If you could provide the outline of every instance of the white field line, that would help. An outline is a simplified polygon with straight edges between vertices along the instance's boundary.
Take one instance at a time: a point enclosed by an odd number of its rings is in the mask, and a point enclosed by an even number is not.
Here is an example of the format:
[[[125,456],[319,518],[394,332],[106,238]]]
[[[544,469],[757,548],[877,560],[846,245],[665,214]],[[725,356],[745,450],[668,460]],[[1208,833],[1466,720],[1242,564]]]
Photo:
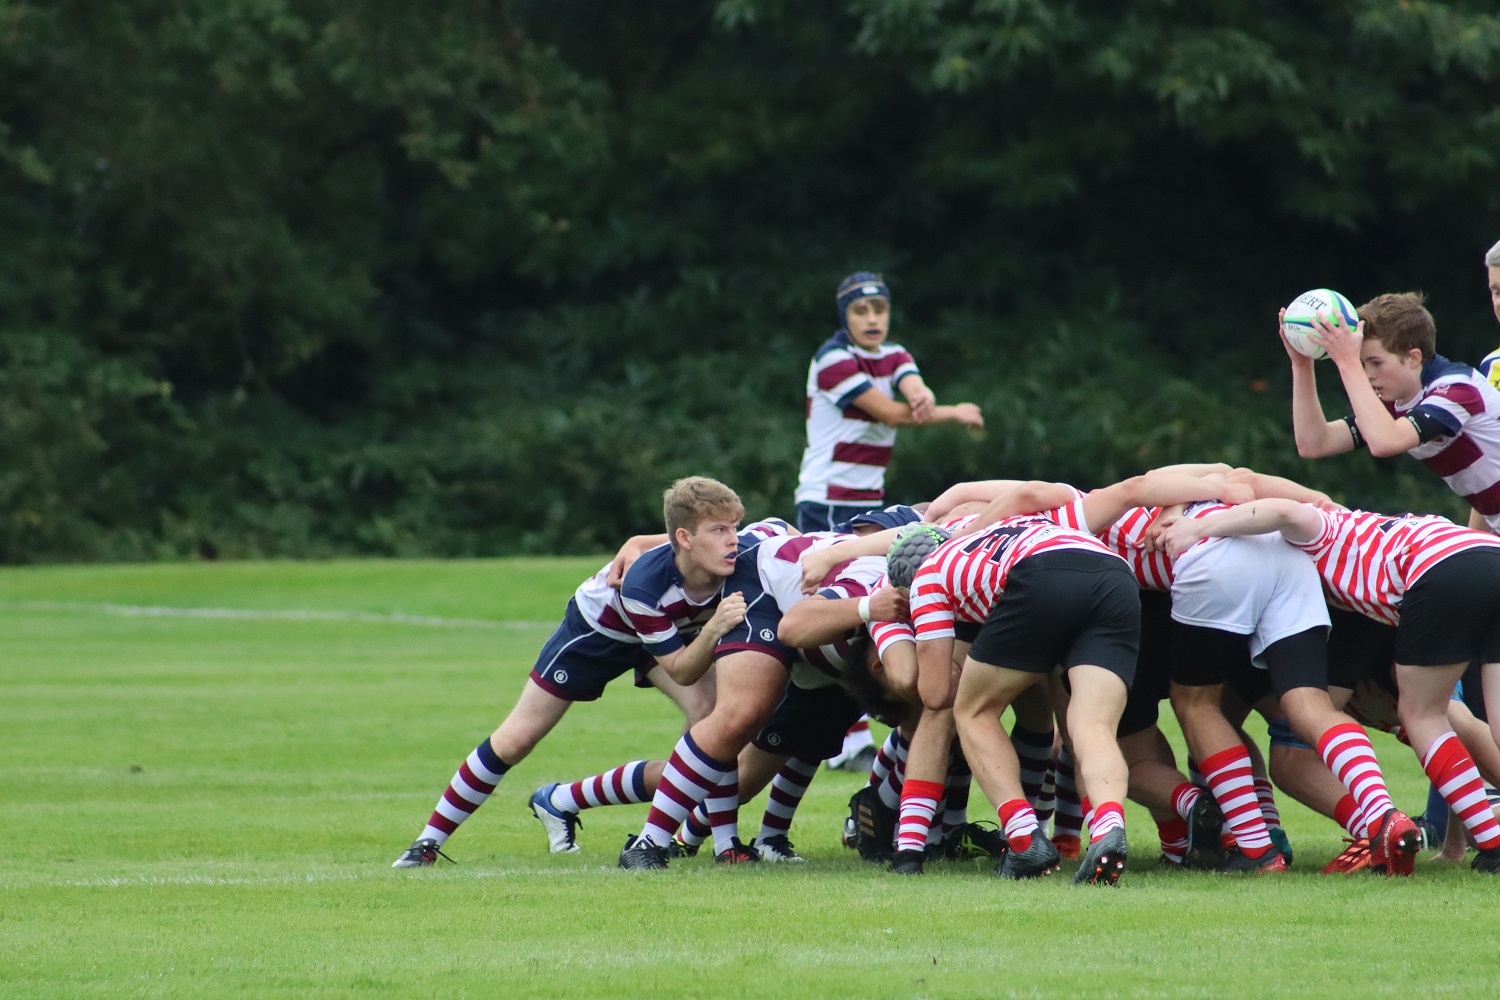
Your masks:
[[[0,888],[17,889],[41,887],[56,888],[122,888],[168,886],[211,886],[215,887],[258,886],[365,882],[395,878],[412,878],[406,874],[390,876],[388,863],[378,863],[367,870],[332,872],[285,873],[260,876],[220,876],[198,875],[164,876],[149,875],[107,876],[66,879],[26,878],[0,880]],[[575,868],[470,869],[466,871],[453,871],[455,876],[474,880],[544,874],[550,877],[569,875],[621,875],[632,878],[634,873],[623,872],[613,864]]]
[[[213,619],[360,622],[438,627],[515,629],[554,628],[556,622],[512,620],[508,621],[424,616],[401,613],[387,613],[298,609],[260,609],[204,608],[126,605],[104,602],[95,603],[50,601],[0,601],[0,611],[32,611],[148,617],[171,617]]]

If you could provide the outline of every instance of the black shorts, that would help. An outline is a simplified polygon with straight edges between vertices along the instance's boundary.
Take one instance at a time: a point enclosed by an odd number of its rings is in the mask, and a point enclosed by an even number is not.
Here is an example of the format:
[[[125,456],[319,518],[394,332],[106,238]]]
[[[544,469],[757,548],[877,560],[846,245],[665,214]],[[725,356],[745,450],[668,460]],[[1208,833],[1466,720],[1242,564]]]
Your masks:
[[[1010,572],[1004,594],[996,602],[968,654],[978,662],[1025,672],[1048,673],[1056,666],[1096,665],[1117,674],[1129,688],[1134,678],[1140,639],[1140,591],[1134,575],[1122,560],[1107,554],[1065,549],[1022,558]]]
[[[1435,666],[1469,662],[1477,657],[1484,662],[1500,662],[1500,549],[1488,548],[1460,552],[1435,564],[1408,589],[1401,606],[1401,619],[1396,647],[1396,662],[1407,665]]]
[[[1249,637],[1204,626],[1174,622],[1170,632],[1169,675],[1171,681],[1185,687],[1203,687],[1230,683],[1233,678],[1240,681],[1235,686],[1237,693],[1249,682],[1249,672],[1265,673],[1253,666],[1249,651]]]
[[[842,751],[845,732],[865,714],[863,710],[845,690],[837,685],[808,689],[788,684],[782,699],[770,718],[752,742],[755,746],[769,753],[796,757],[809,761],[825,760],[836,756]]]
[[[1171,598],[1169,592],[1142,590],[1140,594],[1141,610],[1141,630],[1136,672],[1116,734],[1123,738],[1156,726],[1159,718],[1159,703],[1169,695],[1168,671],[1169,633],[1175,624],[1171,618]]]
[[[1329,612],[1332,625],[1328,641],[1328,682],[1331,687],[1354,689],[1363,681],[1370,680],[1394,693],[1395,687],[1392,668],[1395,662],[1398,634],[1397,627],[1374,620],[1362,614],[1329,606]]]

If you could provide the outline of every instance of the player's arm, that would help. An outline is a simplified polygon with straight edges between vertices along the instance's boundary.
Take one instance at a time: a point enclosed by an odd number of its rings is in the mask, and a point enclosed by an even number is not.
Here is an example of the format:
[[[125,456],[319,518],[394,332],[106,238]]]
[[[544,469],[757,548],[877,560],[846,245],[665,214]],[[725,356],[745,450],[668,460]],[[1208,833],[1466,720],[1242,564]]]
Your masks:
[[[685,686],[690,685],[702,678],[712,663],[717,642],[745,620],[746,603],[742,593],[735,592],[722,598],[714,614],[692,641],[669,653],[656,656],[656,661],[673,681]]]
[[[1345,420],[1329,421],[1324,413],[1318,393],[1313,359],[1302,354],[1290,345],[1284,334],[1279,334],[1290,360],[1292,372],[1292,412],[1294,436],[1299,456],[1306,458],[1319,458],[1352,451],[1356,445],[1351,428]],[[1280,322],[1286,312],[1283,308],[1278,318]]]
[[[1485,517],[1478,511],[1471,507],[1468,522],[1468,527],[1472,530],[1488,533],[1494,533]]]
[[[1400,454],[1417,446],[1422,441],[1417,426],[1410,418],[1392,416],[1371,386],[1360,361],[1360,348],[1363,341],[1363,321],[1351,330],[1339,315],[1331,323],[1320,316],[1314,318],[1313,324],[1319,333],[1330,358],[1336,365],[1353,413],[1355,427],[1349,428],[1352,447],[1363,443],[1375,457],[1388,457]]]
[[[917,682],[918,677],[917,648],[915,641],[899,640],[885,643],[879,654],[882,670],[885,675],[887,688],[897,699],[916,704],[920,699]]]
[[[1163,533],[1162,544],[1169,555],[1174,559],[1198,541],[1211,537],[1230,537],[1279,532],[1291,543],[1306,543],[1317,537],[1322,529],[1322,515],[1311,505],[1283,499],[1258,500],[1199,518],[1181,518]]]
[[[914,421],[918,423],[925,423],[932,419],[936,403],[935,395],[918,373],[910,372],[900,378],[896,384],[897,389],[903,395],[910,407]]]
[[[962,482],[949,487],[930,503],[923,516],[927,522],[940,522],[955,508],[965,503],[976,502],[988,503],[1006,491],[1020,485],[1021,481],[1010,479]]]
[[[1165,507],[1205,500],[1220,500],[1228,504],[1239,504],[1254,498],[1253,493],[1248,485],[1234,484],[1216,475],[1205,476],[1183,475],[1169,471],[1155,470],[1144,475],[1136,476],[1085,495],[1082,502],[1084,517],[1089,531],[1100,534],[1115,523],[1125,511],[1134,507]]]
[[[857,558],[869,556],[884,556],[900,533],[904,530],[904,526],[874,532],[844,540],[833,545],[807,551],[801,558],[802,580],[801,593],[812,594],[818,590],[827,576],[836,566]]]
[[[919,640],[916,644],[917,676],[917,691],[924,708],[931,711],[938,711],[952,706],[957,687],[953,682],[953,651],[954,641],[952,636]]]
[[[634,535],[622,545],[611,563],[606,580],[608,586],[619,589],[627,570],[640,556],[651,549],[669,542],[670,538],[666,533],[652,535]]]
[[[1063,484],[1040,481],[1027,481],[1018,483],[996,495],[970,524],[954,533],[954,537],[975,533],[1003,518],[1052,510],[1072,502],[1078,496],[1074,489]]]
[[[817,594],[799,602],[783,613],[778,629],[778,637],[783,643],[796,648],[811,648],[835,642],[871,621],[903,621],[910,615],[906,594],[894,587],[884,586],[867,596],[844,598],[830,598]]]
[[[1169,473],[1190,476],[1208,476],[1212,475],[1227,476],[1233,471],[1233,467],[1225,463],[1180,463],[1171,465],[1159,467],[1150,471],[1161,473]]]

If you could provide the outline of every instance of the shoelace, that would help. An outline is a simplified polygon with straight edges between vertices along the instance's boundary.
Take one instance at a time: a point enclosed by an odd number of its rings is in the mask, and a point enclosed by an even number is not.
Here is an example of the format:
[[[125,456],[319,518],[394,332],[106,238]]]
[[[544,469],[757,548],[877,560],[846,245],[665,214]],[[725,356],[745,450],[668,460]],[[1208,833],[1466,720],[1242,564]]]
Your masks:
[[[429,852],[434,856],[433,860],[435,861],[438,856],[456,865],[456,861],[449,856],[435,843],[429,843],[420,845],[419,852],[419,856],[425,858]]]
[[[1327,872],[1334,872],[1349,869],[1355,866],[1355,862],[1369,858],[1371,852],[1368,840],[1349,838],[1343,838],[1348,846],[1323,870]]]

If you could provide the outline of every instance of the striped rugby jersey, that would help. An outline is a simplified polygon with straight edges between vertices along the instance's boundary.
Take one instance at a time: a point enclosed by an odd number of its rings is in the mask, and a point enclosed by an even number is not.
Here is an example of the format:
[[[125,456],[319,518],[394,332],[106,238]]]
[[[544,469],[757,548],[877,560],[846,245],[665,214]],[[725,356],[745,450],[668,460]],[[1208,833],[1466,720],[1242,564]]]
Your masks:
[[[1312,555],[1329,597],[1336,605],[1388,624],[1399,624],[1399,608],[1407,590],[1438,562],[1461,552],[1485,548],[1500,548],[1500,537],[1459,526],[1444,518],[1431,515],[1388,515],[1361,511],[1319,510],[1323,526],[1316,538],[1304,543],[1290,543]]]
[[[896,429],[883,424],[854,405],[853,400],[873,387],[895,400],[900,379],[920,372],[911,355],[901,345],[886,343],[871,352],[855,345],[842,328],[820,347],[809,366],[806,394],[807,445],[802,460],[795,501],[834,504],[877,504],[883,501],[885,472],[896,436]]]
[[[580,610],[595,630],[621,641],[641,643],[656,658],[667,656],[689,643],[713,615],[722,596],[722,588],[700,604],[691,600],[682,588],[683,577],[676,565],[671,544],[664,544],[646,552],[628,569],[618,595],[603,583],[603,571],[584,583],[575,595]],[[788,535],[791,527],[782,519],[772,518],[752,523],[738,535],[738,558],[753,558],[754,549],[765,540]]]
[[[1422,388],[1413,399],[1403,404],[1386,402],[1386,408],[1394,417],[1429,417],[1444,433],[1421,442],[1407,453],[1421,462],[1484,517],[1491,530],[1500,532],[1500,391],[1474,369],[1465,364],[1453,362],[1439,355],[1425,365],[1421,371]]]
[[[1099,537],[1101,541],[1111,551],[1125,559],[1143,590],[1170,591],[1173,579],[1173,563],[1164,551],[1150,551],[1145,544],[1147,532],[1161,512],[1161,507],[1135,507],[1129,509]]]
[[[918,642],[953,637],[955,620],[983,624],[1002,593],[1010,572],[1022,559],[1047,552],[1069,550],[1093,552],[1114,559],[1121,558],[1085,531],[1064,527],[1047,515],[1030,515],[1003,519],[975,534],[954,539],[941,545],[917,570],[911,593],[912,619]],[[1065,509],[1077,508],[1077,517],[1081,518],[1080,500]]]

